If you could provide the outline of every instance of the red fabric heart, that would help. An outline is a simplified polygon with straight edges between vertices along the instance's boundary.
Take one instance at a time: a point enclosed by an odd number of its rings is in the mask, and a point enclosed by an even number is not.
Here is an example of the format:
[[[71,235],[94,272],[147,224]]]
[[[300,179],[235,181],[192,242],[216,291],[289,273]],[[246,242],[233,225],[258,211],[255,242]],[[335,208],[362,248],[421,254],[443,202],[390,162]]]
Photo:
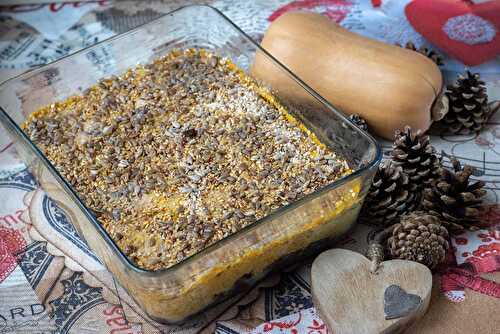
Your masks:
[[[491,59],[500,54],[500,0],[474,4],[469,1],[457,0],[414,0],[405,7],[405,13],[409,21],[417,31],[421,34],[430,42],[436,45],[449,55],[458,59],[467,65],[472,66],[478,65]]]

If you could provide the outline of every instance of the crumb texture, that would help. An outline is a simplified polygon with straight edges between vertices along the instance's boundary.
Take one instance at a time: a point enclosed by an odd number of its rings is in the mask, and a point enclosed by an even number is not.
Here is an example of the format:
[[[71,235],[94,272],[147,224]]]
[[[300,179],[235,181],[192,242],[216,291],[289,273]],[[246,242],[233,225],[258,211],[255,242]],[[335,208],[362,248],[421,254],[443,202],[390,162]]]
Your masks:
[[[231,62],[203,50],[190,49],[183,51],[177,50],[150,64],[133,68],[121,76],[103,80],[83,94],[43,108],[32,114],[24,125],[25,131],[76,190],[86,205],[93,210],[99,221],[129,258],[142,268],[155,270],[171,266],[257,220],[350,172],[346,162],[325,146],[283,108],[267,90],[257,85]]]

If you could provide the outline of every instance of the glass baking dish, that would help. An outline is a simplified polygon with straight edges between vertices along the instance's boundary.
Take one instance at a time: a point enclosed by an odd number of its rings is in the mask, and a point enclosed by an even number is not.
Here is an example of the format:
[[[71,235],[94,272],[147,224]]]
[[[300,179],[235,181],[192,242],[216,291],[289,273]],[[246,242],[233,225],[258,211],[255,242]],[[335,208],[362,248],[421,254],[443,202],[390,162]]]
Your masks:
[[[44,190],[67,214],[81,235],[119,281],[152,319],[162,322],[178,323],[210,306],[252,286],[271,270],[279,270],[324,249],[354,225],[374,172],[381,158],[380,148],[374,139],[356,127],[270,55],[218,11],[208,6],[190,6],[181,8],[133,30],[102,42],[52,63],[9,80],[0,85],[0,122],[13,141],[19,153]],[[241,230],[171,267],[156,271],[148,271],[135,266],[120,250],[76,193],[41,152],[28,138],[20,127],[29,115],[41,107],[80,93],[102,79],[125,72],[128,68],[147,63],[166,54],[174,48],[203,48],[227,58],[251,75],[251,65],[256,54],[271,62],[286,83],[286,89],[270,88],[283,105],[324,143],[347,160],[353,172],[287,206],[281,208]]]

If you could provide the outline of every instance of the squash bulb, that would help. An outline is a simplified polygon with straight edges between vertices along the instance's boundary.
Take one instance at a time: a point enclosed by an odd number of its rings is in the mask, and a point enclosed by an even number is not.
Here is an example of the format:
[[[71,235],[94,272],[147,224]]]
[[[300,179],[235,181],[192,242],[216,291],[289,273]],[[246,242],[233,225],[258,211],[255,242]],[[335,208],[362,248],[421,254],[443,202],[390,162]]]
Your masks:
[[[273,22],[265,34],[261,46],[335,107],[346,114],[358,114],[366,120],[374,134],[392,140],[395,131],[408,125],[415,129],[427,130],[432,122],[432,109],[441,91],[443,82],[440,70],[430,59],[416,52],[370,39],[344,29],[329,19],[319,14],[302,12],[290,12],[283,15]],[[305,99],[304,103],[311,104],[310,97],[290,86],[290,81],[282,71],[278,71],[261,52],[257,52],[251,71],[253,76],[267,84],[277,91],[286,94],[302,94],[299,98]]]

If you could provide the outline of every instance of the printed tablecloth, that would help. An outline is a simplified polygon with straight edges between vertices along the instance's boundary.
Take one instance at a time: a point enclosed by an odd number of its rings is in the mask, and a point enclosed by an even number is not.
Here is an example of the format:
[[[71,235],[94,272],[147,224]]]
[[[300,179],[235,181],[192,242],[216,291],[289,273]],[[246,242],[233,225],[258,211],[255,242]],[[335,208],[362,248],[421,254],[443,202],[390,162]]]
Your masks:
[[[4,131],[0,129],[0,333],[192,333],[196,332],[239,333],[327,333],[327,329],[315,312],[310,295],[310,265],[306,264],[297,270],[268,278],[248,294],[238,296],[212,309],[182,326],[166,326],[150,320],[119,285],[78,235],[65,214],[39,187],[36,181],[19,159]],[[500,100],[500,1],[424,0],[338,0],[178,1],[98,1],[9,6],[0,6],[0,81],[56,59],[153,19],[180,6],[193,3],[206,3],[218,8],[253,38],[259,41],[268,24],[288,10],[302,10],[319,12],[349,29],[370,37],[390,43],[404,44],[411,40],[417,45],[431,46],[445,55],[445,64],[442,69],[448,83],[467,68],[480,73],[487,84],[490,101]],[[500,306],[500,267],[500,113],[496,113],[481,133],[467,136],[448,136],[433,132],[432,142],[439,152],[457,157],[463,162],[477,167],[475,178],[487,181],[488,197],[481,216],[492,227],[472,233],[468,232],[454,238],[448,264],[436,273],[430,312],[409,333],[498,333],[500,314],[496,311]],[[363,251],[370,228],[360,224],[339,246]],[[387,152],[391,143],[382,142]]]

